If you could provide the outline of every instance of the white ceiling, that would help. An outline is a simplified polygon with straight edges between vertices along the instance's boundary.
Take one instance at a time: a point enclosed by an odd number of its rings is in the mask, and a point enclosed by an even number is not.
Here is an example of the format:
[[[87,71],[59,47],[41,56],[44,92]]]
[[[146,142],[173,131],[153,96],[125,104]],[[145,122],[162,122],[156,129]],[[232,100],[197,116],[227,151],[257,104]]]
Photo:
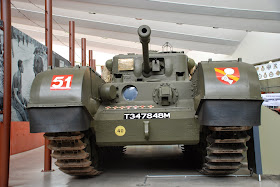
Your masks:
[[[87,49],[114,54],[133,52],[137,53],[141,53],[141,47],[137,33],[137,28],[141,25],[145,24],[150,26],[152,30],[151,43],[150,47],[154,50],[161,50],[161,46],[166,42],[171,43],[175,50],[184,51],[199,51],[230,55],[234,52],[247,33],[252,31],[274,33],[280,33],[280,0],[174,0],[76,0],[53,0],[53,19],[57,22],[53,22],[54,35],[59,38],[60,42],[55,38],[53,38],[55,44],[61,45],[61,41],[68,46],[68,33],[64,31],[69,29],[68,22],[74,19],[76,26],[76,48],[82,37],[87,38]],[[44,0],[11,0],[17,9],[12,6],[12,24],[27,34],[39,40],[44,41]]]

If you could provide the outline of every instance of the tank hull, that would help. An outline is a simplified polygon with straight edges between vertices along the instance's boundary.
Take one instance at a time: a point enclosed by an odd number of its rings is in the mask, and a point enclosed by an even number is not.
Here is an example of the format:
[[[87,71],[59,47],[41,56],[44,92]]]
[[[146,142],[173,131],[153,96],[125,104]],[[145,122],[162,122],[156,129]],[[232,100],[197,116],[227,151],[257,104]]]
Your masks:
[[[180,93],[180,100],[167,106],[161,106],[153,101],[157,99],[155,95],[155,90],[165,85],[161,82],[150,82],[148,88],[146,82],[136,82],[110,83],[118,88],[117,94],[119,95],[115,103],[102,103],[94,117],[91,127],[95,130],[97,145],[104,146],[148,145],[186,144],[189,145],[198,144],[199,140],[199,129],[200,129],[197,118],[195,120],[194,100],[192,97],[191,82],[187,80],[183,81],[170,81],[168,84],[168,88],[176,89],[176,93]],[[127,100],[122,96],[127,85],[137,88],[138,94],[136,98],[132,101]],[[120,135],[116,133],[117,127],[125,128],[125,133]]]
[[[149,110],[124,111],[109,111],[97,114],[98,115],[97,119],[93,123],[93,127],[96,134],[96,141],[98,145],[103,146],[116,146],[139,145],[157,145],[180,144],[185,144],[189,145],[198,144],[199,140],[199,133],[200,127],[198,123],[198,120],[194,118],[195,111],[188,111],[182,108],[178,111],[179,110],[174,108],[167,110],[159,109]],[[144,114],[155,113],[159,114],[162,113],[166,114],[170,114],[170,119],[130,119],[124,120],[123,118],[124,114],[140,114]],[[120,126],[123,127],[126,131],[124,135],[120,136],[115,132],[116,128]],[[148,130],[147,135],[145,135],[145,122],[148,122]],[[106,118],[106,120],[102,120],[102,118]]]

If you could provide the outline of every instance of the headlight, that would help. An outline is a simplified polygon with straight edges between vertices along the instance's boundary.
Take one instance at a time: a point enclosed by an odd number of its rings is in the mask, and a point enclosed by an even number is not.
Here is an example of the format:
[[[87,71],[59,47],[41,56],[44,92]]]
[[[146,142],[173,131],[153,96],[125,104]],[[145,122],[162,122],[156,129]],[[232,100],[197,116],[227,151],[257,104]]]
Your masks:
[[[132,101],[135,100],[138,94],[138,91],[136,87],[131,85],[129,85],[123,88],[123,95],[124,99],[128,101]]]

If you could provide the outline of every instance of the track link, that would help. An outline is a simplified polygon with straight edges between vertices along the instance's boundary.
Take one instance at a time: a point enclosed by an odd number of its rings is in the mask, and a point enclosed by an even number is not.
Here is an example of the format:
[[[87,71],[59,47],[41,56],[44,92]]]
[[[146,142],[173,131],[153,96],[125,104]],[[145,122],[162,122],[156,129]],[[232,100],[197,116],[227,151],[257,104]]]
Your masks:
[[[251,127],[209,127],[211,133],[206,139],[208,146],[206,149],[207,150],[207,154],[205,158],[205,163],[202,168],[201,173],[208,175],[226,175],[231,174],[239,170],[242,165],[241,163],[244,158],[243,153],[247,150],[246,143],[251,137],[247,135],[246,131],[251,129]]]
[[[43,136],[50,141],[48,148],[54,152],[50,155],[54,158],[58,160],[54,163],[59,167],[59,169],[63,172],[70,175],[77,176],[90,176],[99,175],[101,172],[94,168],[91,161],[90,154],[86,152],[86,147],[91,145],[86,145],[83,141],[84,134],[80,132],[68,132],[66,133],[47,133]]]

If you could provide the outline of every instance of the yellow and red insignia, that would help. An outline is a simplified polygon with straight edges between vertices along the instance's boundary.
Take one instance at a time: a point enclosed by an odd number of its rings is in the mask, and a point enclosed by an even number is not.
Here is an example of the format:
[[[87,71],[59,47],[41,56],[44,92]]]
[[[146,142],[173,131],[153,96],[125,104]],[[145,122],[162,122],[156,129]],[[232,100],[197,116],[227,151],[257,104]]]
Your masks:
[[[223,83],[229,85],[231,85],[235,83],[240,79],[240,75],[238,67],[221,67],[219,68],[214,68],[215,70],[217,79]]]

